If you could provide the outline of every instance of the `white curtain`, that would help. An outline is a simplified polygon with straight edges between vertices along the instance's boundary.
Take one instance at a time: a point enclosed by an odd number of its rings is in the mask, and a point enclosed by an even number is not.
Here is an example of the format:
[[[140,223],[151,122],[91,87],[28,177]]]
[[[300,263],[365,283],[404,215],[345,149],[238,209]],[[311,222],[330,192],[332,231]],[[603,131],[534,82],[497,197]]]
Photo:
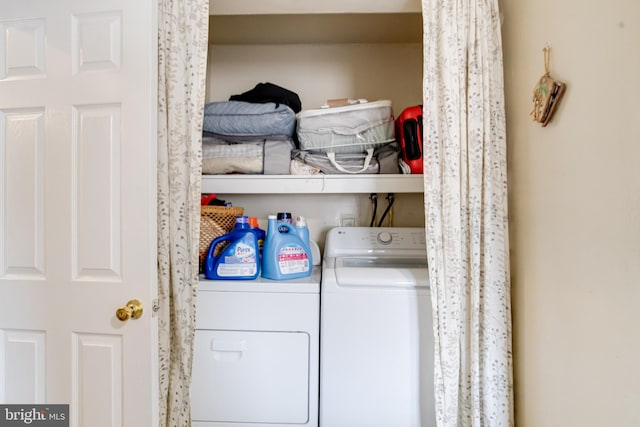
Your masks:
[[[507,197],[506,147],[501,29],[497,0],[422,0],[424,32],[424,164],[426,230],[434,315],[436,415],[438,426],[513,426],[513,397]]]
[[[195,322],[195,302],[198,279],[198,252],[202,156],[201,147],[203,111],[204,106],[208,25],[208,0],[158,0],[158,241],[159,285],[160,427],[182,427],[191,425],[190,390]]]

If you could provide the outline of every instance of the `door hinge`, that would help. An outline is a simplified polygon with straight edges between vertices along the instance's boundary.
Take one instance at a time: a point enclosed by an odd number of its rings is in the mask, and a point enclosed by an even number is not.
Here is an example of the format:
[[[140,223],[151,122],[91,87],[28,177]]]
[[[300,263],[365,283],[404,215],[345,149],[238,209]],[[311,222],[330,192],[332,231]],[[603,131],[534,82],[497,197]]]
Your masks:
[[[159,311],[159,303],[158,298],[154,298],[152,301],[152,317],[156,317]]]

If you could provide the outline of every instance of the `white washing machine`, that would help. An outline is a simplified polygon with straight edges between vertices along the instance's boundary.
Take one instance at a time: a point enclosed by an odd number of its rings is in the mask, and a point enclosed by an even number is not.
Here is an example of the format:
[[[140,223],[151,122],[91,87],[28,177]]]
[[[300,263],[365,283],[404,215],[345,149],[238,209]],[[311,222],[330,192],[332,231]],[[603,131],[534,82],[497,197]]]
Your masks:
[[[327,233],[322,269],[321,298],[320,427],[435,427],[433,381],[433,339],[432,312],[426,256],[425,233],[423,228],[388,228],[338,227]]]
[[[315,266],[310,277],[281,281],[274,281],[261,278],[249,281],[200,281],[198,293],[191,398],[193,425],[201,427],[273,427],[318,426],[319,350],[319,312],[320,268]]]

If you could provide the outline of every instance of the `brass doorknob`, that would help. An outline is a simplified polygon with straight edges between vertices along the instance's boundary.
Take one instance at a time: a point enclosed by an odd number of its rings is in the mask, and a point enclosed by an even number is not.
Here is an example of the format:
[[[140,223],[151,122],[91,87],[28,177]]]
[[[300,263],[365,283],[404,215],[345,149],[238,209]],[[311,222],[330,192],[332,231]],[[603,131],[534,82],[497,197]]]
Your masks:
[[[130,318],[137,319],[141,317],[143,312],[143,307],[140,301],[136,299],[133,299],[127,302],[126,306],[118,308],[116,312],[116,316],[119,320],[124,322],[130,319]]]

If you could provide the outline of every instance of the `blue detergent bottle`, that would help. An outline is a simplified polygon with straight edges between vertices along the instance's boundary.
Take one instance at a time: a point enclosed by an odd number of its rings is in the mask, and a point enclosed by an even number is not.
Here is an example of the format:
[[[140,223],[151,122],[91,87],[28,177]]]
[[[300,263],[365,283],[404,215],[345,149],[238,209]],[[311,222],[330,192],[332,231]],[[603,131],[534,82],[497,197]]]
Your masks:
[[[249,221],[247,216],[237,216],[234,228],[230,233],[217,237],[211,242],[206,255],[203,268],[204,272],[206,278],[212,280],[249,280],[256,279],[260,274],[261,265],[259,257],[258,236],[257,231],[251,228]],[[229,242],[219,255],[214,256],[216,246],[223,242]]]
[[[298,234],[293,226],[287,222],[278,222],[276,215],[268,215],[268,223],[267,232],[263,249],[262,264],[262,277],[274,280],[284,280],[310,276],[312,271],[312,255],[309,247]]]

